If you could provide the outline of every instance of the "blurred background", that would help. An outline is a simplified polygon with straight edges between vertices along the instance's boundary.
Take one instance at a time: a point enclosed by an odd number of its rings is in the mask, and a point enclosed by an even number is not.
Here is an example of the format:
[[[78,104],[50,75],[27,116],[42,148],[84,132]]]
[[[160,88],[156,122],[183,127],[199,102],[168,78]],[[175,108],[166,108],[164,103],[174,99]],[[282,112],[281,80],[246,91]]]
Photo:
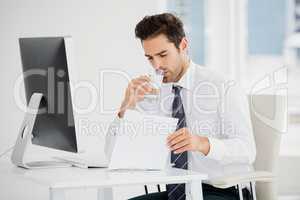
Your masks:
[[[114,111],[119,107],[127,83],[126,79],[115,76],[111,76],[104,80],[99,79],[101,70],[120,70],[127,73],[131,78],[147,72],[149,65],[143,55],[143,51],[139,41],[135,39],[134,32],[135,25],[144,16],[164,12],[176,13],[184,22],[190,45],[189,53],[194,62],[215,69],[238,82],[248,94],[255,93],[287,93],[289,100],[289,127],[282,139],[280,155],[279,182],[279,194],[282,200],[300,200],[300,86],[300,0],[154,0],[150,1],[132,0],[117,1],[91,0],[82,1],[78,0],[29,0],[25,1],[11,0],[0,0],[0,88],[1,92],[0,109],[0,153],[5,151],[14,144],[24,113],[16,104],[14,89],[16,81],[22,72],[18,41],[18,37],[32,37],[72,35],[74,43],[74,58],[78,71],[78,80],[86,80],[98,90],[98,103],[95,112],[86,114],[83,118],[95,123],[99,121],[109,123],[114,116]],[[92,128],[91,132],[85,133],[86,147],[94,146],[99,148],[103,146],[103,134],[105,130]],[[144,192],[142,187],[132,187],[132,190],[122,189],[116,189],[117,199],[124,199]],[[78,91],[79,104],[83,107],[87,105],[90,100],[89,91]],[[68,196],[72,199],[86,199],[86,195],[81,195],[75,192]],[[24,90],[16,92],[25,101]],[[4,156],[9,157],[9,153]]]

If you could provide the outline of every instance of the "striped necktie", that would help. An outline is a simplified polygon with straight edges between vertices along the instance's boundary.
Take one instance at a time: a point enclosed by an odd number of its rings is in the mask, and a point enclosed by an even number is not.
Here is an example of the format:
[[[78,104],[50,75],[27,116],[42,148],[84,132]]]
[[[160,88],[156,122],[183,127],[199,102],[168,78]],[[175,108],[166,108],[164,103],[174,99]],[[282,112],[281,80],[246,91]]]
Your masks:
[[[176,130],[178,130],[184,127],[186,127],[186,123],[185,114],[180,93],[182,87],[173,85],[174,99],[172,106],[172,117],[177,118],[178,118],[178,121]],[[166,187],[168,196],[168,200],[184,200],[186,199],[185,190],[185,184],[168,184]],[[180,154],[175,154],[172,150],[171,155],[171,163],[175,163],[175,168],[187,169],[188,167],[188,156],[187,152],[184,152]]]

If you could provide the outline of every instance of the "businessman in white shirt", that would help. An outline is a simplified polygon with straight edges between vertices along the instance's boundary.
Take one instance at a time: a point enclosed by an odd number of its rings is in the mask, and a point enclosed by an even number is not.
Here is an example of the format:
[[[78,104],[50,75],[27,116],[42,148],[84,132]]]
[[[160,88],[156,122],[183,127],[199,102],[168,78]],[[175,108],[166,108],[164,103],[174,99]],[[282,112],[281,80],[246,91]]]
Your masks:
[[[125,96],[113,126],[118,124],[118,120],[123,117],[127,109],[138,109],[146,113],[178,118],[179,120],[176,131],[168,136],[166,143],[170,149],[170,162],[179,168],[203,172],[208,174],[210,178],[232,174],[251,170],[256,154],[256,150],[246,96],[241,93],[235,81],[228,81],[221,75],[207,67],[200,66],[191,61],[188,55],[188,42],[180,19],[169,13],[164,13],[145,17],[136,25],[135,31],[136,37],[140,39],[145,55],[154,69],[163,70],[163,83],[159,91],[152,87],[148,76],[144,75],[134,79],[129,83],[125,92]],[[189,191],[185,184],[166,185],[166,191],[136,197],[131,200],[153,199],[175,200],[189,199]],[[219,189],[204,183],[203,188],[204,200],[234,200],[239,198],[236,188]],[[154,103],[145,99],[145,95],[159,93],[159,99]],[[249,190],[243,188],[244,199],[250,199]],[[106,137],[110,138],[114,134],[111,130]],[[110,143],[108,138],[106,146]]]

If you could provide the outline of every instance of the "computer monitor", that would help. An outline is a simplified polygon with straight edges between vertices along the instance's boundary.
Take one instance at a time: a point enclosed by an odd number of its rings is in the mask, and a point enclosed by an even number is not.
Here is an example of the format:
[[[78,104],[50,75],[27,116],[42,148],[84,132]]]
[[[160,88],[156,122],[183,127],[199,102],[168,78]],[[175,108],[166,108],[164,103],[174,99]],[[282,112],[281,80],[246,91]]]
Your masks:
[[[22,165],[23,161],[20,155],[24,153],[26,147],[21,147],[25,142],[25,133],[33,135],[30,137],[33,144],[65,151],[74,152],[78,152],[74,120],[68,68],[67,51],[66,53],[65,37],[46,37],[42,38],[19,38],[20,51],[23,69],[24,80],[26,99],[28,107],[38,107],[38,112],[34,113],[27,113],[20,131],[13,154],[14,158],[12,157],[13,162],[18,165]]]

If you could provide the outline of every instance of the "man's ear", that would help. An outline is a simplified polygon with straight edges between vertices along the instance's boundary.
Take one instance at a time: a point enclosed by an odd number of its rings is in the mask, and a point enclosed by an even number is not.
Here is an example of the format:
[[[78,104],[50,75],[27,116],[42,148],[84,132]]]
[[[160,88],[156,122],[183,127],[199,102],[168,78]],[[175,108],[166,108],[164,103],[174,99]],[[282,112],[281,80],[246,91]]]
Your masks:
[[[179,45],[179,49],[182,51],[187,51],[188,47],[188,41],[186,37],[183,37]]]

